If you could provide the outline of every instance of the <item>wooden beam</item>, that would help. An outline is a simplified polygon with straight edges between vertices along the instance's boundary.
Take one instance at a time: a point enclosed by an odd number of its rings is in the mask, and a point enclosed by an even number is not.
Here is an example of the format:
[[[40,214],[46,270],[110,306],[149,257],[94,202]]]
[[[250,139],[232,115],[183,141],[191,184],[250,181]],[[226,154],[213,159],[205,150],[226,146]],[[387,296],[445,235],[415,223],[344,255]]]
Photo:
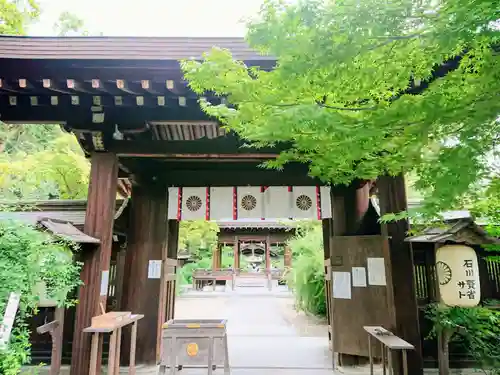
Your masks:
[[[383,235],[389,236],[390,258],[392,280],[388,280],[393,286],[395,314],[396,320],[395,334],[407,341],[414,346],[415,350],[408,353],[408,361],[409,375],[423,375],[423,364],[418,308],[414,280],[414,265],[413,252],[409,243],[404,241],[410,225],[406,219],[381,225]],[[396,177],[383,176],[378,179],[377,183],[380,205],[380,214],[384,215],[388,213],[398,213],[407,209],[407,204],[404,177],[400,175]],[[402,374],[402,367],[401,358],[395,355],[395,374]]]
[[[189,158],[200,157],[229,157],[230,154],[233,158],[240,157],[266,157],[271,158],[290,148],[290,144],[280,144],[276,147],[258,148],[245,147],[246,142],[233,135],[227,135],[227,136],[210,139],[205,138],[194,140],[182,141],[110,141],[106,148],[111,152],[115,153],[120,157],[154,157],[158,158],[171,157]]]
[[[292,231],[284,233],[274,233],[266,234],[266,232],[256,232],[253,234],[250,232],[242,230],[241,231],[237,230],[232,232],[222,232],[223,230],[219,233],[218,239],[219,243],[233,243],[236,234],[239,237],[241,241],[257,241],[261,242],[266,240],[267,236],[269,236],[272,243],[285,243],[289,239],[294,236],[295,231]]]
[[[163,290],[162,283],[161,271],[157,274],[148,273],[149,265],[159,262],[165,270],[167,238],[168,189],[162,184],[146,186],[135,186],[132,191],[130,217],[130,233],[126,258],[126,282],[123,293],[123,309],[138,314],[145,314],[144,318],[138,326],[136,361],[140,364],[155,364],[157,359],[157,346],[161,324],[158,320],[163,320],[159,310],[164,309],[163,304],[165,300],[161,294]],[[130,346],[130,342],[125,334],[123,345],[126,353]]]
[[[90,357],[90,335],[83,333],[83,328],[90,326],[92,317],[99,314],[99,304],[106,306],[112,245],[113,240],[112,236],[115,210],[118,173],[118,162],[116,155],[107,153],[98,153],[91,156],[91,167],[89,189],[84,229],[84,233],[101,240],[100,246],[94,248],[82,250],[83,266],[81,273],[81,277],[84,284],[79,288],[78,303],[76,307],[75,328],[72,348],[71,375],[85,375],[89,373]],[[100,367],[96,372],[100,374]]]
[[[308,165],[290,166],[286,167],[281,171],[259,168],[257,163],[232,163],[228,165],[211,163],[207,168],[193,168],[184,164],[184,169],[170,169],[160,163],[151,164],[155,168],[150,168],[146,164],[138,163],[134,165],[126,163],[133,175],[133,179],[138,183],[148,183],[147,181],[163,180],[169,186],[197,187],[202,186],[313,186],[323,185],[322,181],[308,176]],[[141,174],[139,175],[135,174],[136,171]]]
[[[26,95],[13,96],[18,99],[16,105],[10,105],[4,102],[0,102],[0,109],[2,113],[2,121],[18,123],[65,123],[70,129],[87,129],[92,128],[94,112],[90,110],[94,107],[94,95],[73,94],[75,95],[60,95],[57,107],[51,104],[51,96],[38,96],[38,106],[32,106],[30,97]],[[122,105],[115,105],[115,96],[103,95],[101,99],[101,110],[105,113],[104,120],[101,124],[101,130],[108,130],[113,134],[116,123],[122,128],[136,128],[138,124],[157,121],[205,121],[210,120],[204,112],[199,108],[196,99],[188,99],[186,107],[179,106],[177,98],[166,98],[165,106],[137,106],[136,98],[132,96],[123,96]],[[76,103],[73,98],[78,98]]]

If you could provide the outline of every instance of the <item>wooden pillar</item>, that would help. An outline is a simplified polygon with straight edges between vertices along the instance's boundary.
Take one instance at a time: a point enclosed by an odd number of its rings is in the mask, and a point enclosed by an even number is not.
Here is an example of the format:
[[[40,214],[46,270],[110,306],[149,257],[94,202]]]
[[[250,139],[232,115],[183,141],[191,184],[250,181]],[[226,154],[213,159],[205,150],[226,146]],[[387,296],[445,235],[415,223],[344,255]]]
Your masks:
[[[222,268],[222,264],[223,250],[223,246],[222,244],[218,244],[217,247],[218,261],[217,268]]]
[[[212,250],[212,270],[214,270],[218,268],[218,247],[216,246],[214,246]]]
[[[268,236],[266,237],[265,250],[265,267],[266,271],[269,271],[271,268],[271,258],[270,254],[271,250],[271,246],[270,237]]]
[[[382,225],[382,234],[389,236],[390,260],[390,273],[392,277],[396,326],[394,333],[415,346],[415,351],[408,352],[408,363],[409,375],[423,375],[423,361],[421,347],[421,339],[419,327],[419,318],[417,301],[414,282],[414,263],[413,254],[410,244],[404,241],[409,227],[408,220],[400,220]],[[389,213],[397,213],[407,209],[406,191],[403,175],[395,177],[383,176],[378,179],[377,184],[381,215]],[[401,359],[394,354],[396,374],[402,374]]]
[[[112,249],[114,216],[115,212],[118,171],[118,162],[115,154],[107,153],[94,153],[91,157],[91,166],[88,197],[84,228],[85,233],[100,240],[100,246],[85,252],[82,256],[83,266],[81,273],[81,278],[84,284],[79,289],[78,297],[79,301],[76,307],[75,326],[72,349],[71,370],[71,375],[85,375],[89,374],[90,358],[90,335],[81,331],[86,327],[90,326],[92,317],[99,314],[99,304],[106,306],[109,276],[109,269]],[[101,373],[99,365],[96,374]]]
[[[161,184],[151,186],[134,186],[132,191],[130,217],[128,248],[126,256],[125,277],[127,281],[123,291],[123,311],[130,311],[135,314],[144,314],[145,316],[138,325],[137,329],[136,362],[140,364],[155,364],[161,335],[161,325],[164,321],[164,317],[166,298],[166,290],[163,284],[165,277],[165,271],[168,264],[167,248],[168,226],[167,222],[168,208],[168,188]],[[130,334],[124,334],[123,346],[124,354],[130,350]]]
[[[325,294],[327,314],[328,332],[328,336],[330,348],[332,352],[332,358],[333,368],[335,368],[335,354],[333,342],[332,337],[333,328],[332,309],[332,295],[331,268],[331,251],[330,240],[332,235],[333,227],[333,219],[323,219],[322,222],[323,244],[324,257],[325,263]]]
[[[284,268],[291,268],[292,266],[292,252],[289,246],[287,245],[285,245],[284,250]]]
[[[240,268],[239,249],[239,241],[238,236],[235,236],[234,239],[233,249],[234,259],[234,269],[237,270]]]
[[[125,279],[124,274],[125,270],[126,252],[126,242],[120,246],[120,250],[118,252],[116,256],[116,265],[115,288],[115,298],[116,304],[114,310],[118,311],[122,311],[123,286]]]
[[[179,266],[178,261],[175,261],[175,265],[171,264],[166,269],[165,281],[164,285],[166,289],[166,295],[165,314],[162,323],[174,318],[175,309],[177,278],[177,269]],[[176,220],[168,220],[168,233],[167,252],[167,256],[171,263],[174,263],[173,260],[177,260],[179,233],[179,228],[180,222]]]

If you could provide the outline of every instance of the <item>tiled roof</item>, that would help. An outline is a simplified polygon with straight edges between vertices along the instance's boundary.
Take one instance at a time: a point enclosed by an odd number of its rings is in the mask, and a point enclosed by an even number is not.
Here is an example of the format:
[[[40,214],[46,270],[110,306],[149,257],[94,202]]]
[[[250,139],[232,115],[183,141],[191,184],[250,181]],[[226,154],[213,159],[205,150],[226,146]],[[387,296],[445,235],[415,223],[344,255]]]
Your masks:
[[[198,37],[194,38],[190,37],[33,37],[1,36],[0,41],[0,58],[7,59],[77,59],[88,60],[92,59],[105,60],[176,60],[193,58],[200,59],[203,53],[208,51],[213,47],[218,47],[230,50],[236,60],[253,61],[274,60],[268,56],[262,56],[250,48],[243,38],[235,37],[213,38]]]

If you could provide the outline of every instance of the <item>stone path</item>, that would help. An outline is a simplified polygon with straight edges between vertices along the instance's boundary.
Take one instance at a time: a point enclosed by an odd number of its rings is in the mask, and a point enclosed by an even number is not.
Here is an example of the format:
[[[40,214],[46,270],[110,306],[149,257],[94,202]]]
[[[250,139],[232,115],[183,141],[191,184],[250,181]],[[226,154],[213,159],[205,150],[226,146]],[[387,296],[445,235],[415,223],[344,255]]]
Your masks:
[[[331,354],[328,348],[327,331],[325,322],[293,311],[293,298],[290,293],[282,290],[268,291],[264,288],[239,288],[234,292],[189,292],[176,300],[176,319],[227,319],[230,363],[232,375],[335,375],[343,374],[350,375],[366,375],[370,373],[367,367],[337,369],[333,372]],[[157,374],[157,368],[138,366],[136,375],[150,375]],[[207,374],[207,369],[183,369],[178,375],[196,375]],[[38,368],[36,374],[47,375],[45,371]],[[224,371],[217,369],[213,375],[222,375]],[[68,375],[67,367],[61,375]],[[381,374],[381,370],[377,369],[375,374]],[[128,373],[126,368],[120,373]]]
[[[213,319],[227,319],[230,362],[233,369],[248,369],[263,370],[267,369],[312,370],[330,370],[324,373],[332,374],[331,358],[326,337],[326,328],[319,330],[318,335],[302,334],[306,330],[304,325],[291,324],[289,310],[293,302],[289,294],[284,298],[278,298],[274,293],[252,288],[253,292],[248,291],[242,292],[229,293],[224,296],[215,296],[211,299],[187,297],[179,299],[177,306],[176,317],[190,319],[204,318]]]

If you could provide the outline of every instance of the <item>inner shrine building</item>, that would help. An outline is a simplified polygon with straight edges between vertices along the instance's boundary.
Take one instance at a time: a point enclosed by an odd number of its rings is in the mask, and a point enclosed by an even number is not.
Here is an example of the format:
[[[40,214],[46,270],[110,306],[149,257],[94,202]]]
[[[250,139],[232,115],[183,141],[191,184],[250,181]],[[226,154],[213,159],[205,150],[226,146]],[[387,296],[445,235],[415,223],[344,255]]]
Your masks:
[[[266,70],[272,70],[277,60],[270,56],[263,56],[250,49],[242,38],[142,38],[80,37],[76,38],[14,37],[1,36],[0,41],[0,115],[3,122],[11,124],[55,124],[74,134],[91,163],[90,182],[84,232],[100,241],[99,245],[80,254],[84,264],[81,276],[84,284],[79,290],[72,350],[71,375],[88,374],[90,355],[90,336],[82,331],[100,311],[100,304],[106,306],[107,294],[102,286],[109,273],[118,186],[130,186],[131,201],[126,236],[125,270],[121,310],[145,314],[138,326],[137,363],[155,364],[159,353],[161,323],[173,317],[175,275],[177,259],[178,220],[199,218],[211,219],[310,218],[322,220],[323,224],[328,313],[333,351],[347,355],[367,355],[368,350],[362,325],[385,325],[418,349],[408,355],[410,375],[422,374],[418,316],[413,277],[413,259],[410,247],[404,240],[408,225],[405,221],[381,225],[370,213],[370,194],[376,187],[382,214],[407,209],[403,177],[382,176],[375,181],[356,181],[348,186],[329,186],[309,176],[308,164],[290,163],[281,171],[261,169],[258,165],[290,147],[287,143],[268,149],[244,147],[245,141],[220,127],[215,119],[207,117],[198,104],[198,98],[183,79],[178,60],[192,57],[198,59],[214,46],[229,49],[234,58]],[[368,257],[381,259],[387,283],[353,291],[350,299],[336,298],[331,282],[331,272],[349,272],[353,266],[366,266]],[[150,260],[162,260],[161,279],[148,279],[147,265]],[[207,92],[204,98],[213,104],[220,104],[225,99]],[[126,353],[130,344],[125,333],[121,350]]]

